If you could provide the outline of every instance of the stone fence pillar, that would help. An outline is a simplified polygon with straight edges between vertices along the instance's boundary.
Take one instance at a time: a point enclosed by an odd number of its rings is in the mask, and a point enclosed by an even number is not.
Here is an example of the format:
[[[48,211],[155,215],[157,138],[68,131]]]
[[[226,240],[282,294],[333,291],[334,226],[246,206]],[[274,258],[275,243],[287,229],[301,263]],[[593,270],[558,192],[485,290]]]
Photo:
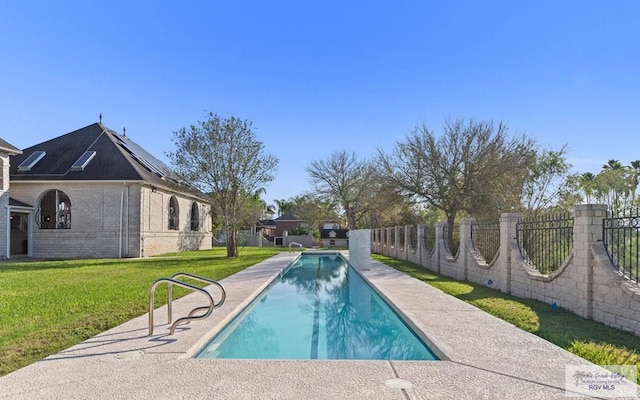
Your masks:
[[[594,277],[593,264],[593,259],[590,254],[590,248],[593,243],[603,240],[602,233],[602,228],[603,220],[607,215],[607,206],[602,204],[582,204],[575,207],[574,215],[573,238],[573,262],[577,269],[576,277],[581,277],[581,279],[576,279],[576,295],[578,302],[578,309],[572,310],[584,318],[592,318],[593,314],[593,281]]]
[[[424,266],[423,262],[424,242],[424,226],[426,226],[422,224],[418,224],[416,228],[416,232],[417,240],[416,249],[417,253],[418,265],[425,267]]]
[[[371,229],[358,229],[349,231],[349,261],[357,270],[367,270],[370,268],[371,258]]]
[[[435,235],[434,254],[436,258],[437,262],[436,268],[438,273],[441,274],[441,267],[442,261],[441,259],[443,255],[442,248],[444,245],[444,228],[447,224],[447,222],[436,222],[435,227]]]
[[[511,271],[513,267],[512,252],[512,244],[516,244],[516,235],[517,237],[516,225],[522,217],[522,213],[502,213],[500,219],[500,246],[499,257],[496,264],[497,269],[496,288],[506,293],[511,293]]]
[[[469,247],[472,245],[471,240],[471,228],[476,219],[472,218],[461,218],[459,223],[460,233],[460,241],[458,253],[458,265],[462,265],[463,269],[461,279],[467,280],[467,276],[469,257],[470,252],[474,249]]]

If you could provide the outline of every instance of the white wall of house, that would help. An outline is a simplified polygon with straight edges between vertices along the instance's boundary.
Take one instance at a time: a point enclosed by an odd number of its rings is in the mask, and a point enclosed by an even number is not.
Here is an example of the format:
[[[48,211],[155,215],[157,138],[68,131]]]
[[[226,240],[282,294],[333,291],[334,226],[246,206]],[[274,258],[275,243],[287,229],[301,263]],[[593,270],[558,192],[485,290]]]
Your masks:
[[[40,229],[37,224],[38,215],[34,214],[30,223],[34,224],[31,242],[31,256],[49,258],[142,257],[173,251],[211,247],[210,223],[206,224],[209,219],[205,218],[200,230],[196,232],[191,232],[189,216],[192,200],[176,195],[179,204],[180,220],[180,230],[168,230],[168,200],[171,194],[158,191],[154,192],[140,182],[74,182],[70,181],[50,182],[28,182],[12,181],[11,186],[11,198],[33,205],[37,210],[42,195],[47,191],[53,189],[60,190],[67,194],[71,203],[71,229]]]
[[[154,189],[150,187],[143,187],[141,191],[142,211],[143,218],[140,229],[141,235],[141,255],[145,256],[185,250],[208,249],[212,247],[210,207],[202,202],[195,199],[181,196],[159,189]],[[178,205],[178,230],[169,230],[169,203],[172,196],[176,198]],[[195,201],[199,210],[199,231],[191,231],[191,208]]]
[[[9,155],[4,152],[0,152],[0,232],[2,232],[0,235],[0,259],[4,259],[8,253],[7,251],[8,243],[8,239],[10,231],[7,208],[9,204],[9,174],[10,176],[9,167]]]

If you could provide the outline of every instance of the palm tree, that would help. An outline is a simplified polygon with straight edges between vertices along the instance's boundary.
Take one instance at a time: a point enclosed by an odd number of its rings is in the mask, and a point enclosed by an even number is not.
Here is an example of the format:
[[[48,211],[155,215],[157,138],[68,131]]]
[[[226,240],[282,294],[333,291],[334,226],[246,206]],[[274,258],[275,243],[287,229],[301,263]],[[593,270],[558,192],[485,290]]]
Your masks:
[[[609,159],[611,160],[608,160],[607,164],[604,164],[603,167],[604,170],[619,170],[623,168],[623,167],[619,160]]]
[[[629,199],[633,200],[632,198],[635,193],[636,186],[633,179],[631,167],[624,166],[617,160],[611,159],[602,167],[602,171],[598,174],[596,179],[599,190],[603,195],[609,199],[608,203],[611,210],[616,213],[625,208],[629,205]]]
[[[634,186],[633,195],[634,193],[633,199],[635,203],[637,197],[636,192],[638,187],[640,183],[640,160],[630,161],[630,168],[632,171],[634,179]]]
[[[590,172],[586,172],[581,175],[580,174],[579,183],[581,187],[584,192],[587,204],[591,203],[591,197],[595,190],[595,175]]]
[[[296,205],[293,201],[284,199],[276,199],[274,201],[278,208],[278,216],[281,216],[288,213],[293,211]]]

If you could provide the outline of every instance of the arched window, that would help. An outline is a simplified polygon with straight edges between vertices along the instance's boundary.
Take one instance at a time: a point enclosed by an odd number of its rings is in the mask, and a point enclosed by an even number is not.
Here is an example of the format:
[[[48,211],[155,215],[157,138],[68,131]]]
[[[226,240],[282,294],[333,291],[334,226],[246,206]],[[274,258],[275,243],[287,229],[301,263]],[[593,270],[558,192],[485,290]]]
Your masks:
[[[194,231],[198,231],[199,229],[199,210],[197,202],[193,202],[191,208],[190,222],[191,230]]]
[[[174,195],[169,199],[168,226],[168,230],[179,230],[179,215],[178,202]]]
[[[54,189],[46,192],[41,197],[38,210],[37,209],[36,221],[40,229],[71,229],[71,203],[69,197],[62,191]]]

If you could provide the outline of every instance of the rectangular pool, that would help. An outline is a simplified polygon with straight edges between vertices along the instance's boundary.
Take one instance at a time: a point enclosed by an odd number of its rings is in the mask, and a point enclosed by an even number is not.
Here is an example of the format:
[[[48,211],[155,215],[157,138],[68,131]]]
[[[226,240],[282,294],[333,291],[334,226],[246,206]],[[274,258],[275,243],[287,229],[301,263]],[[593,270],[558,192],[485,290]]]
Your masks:
[[[435,355],[351,266],[339,253],[303,253],[268,287],[244,310],[236,317],[195,356],[199,358],[270,359],[349,359],[382,360],[438,360]]]

